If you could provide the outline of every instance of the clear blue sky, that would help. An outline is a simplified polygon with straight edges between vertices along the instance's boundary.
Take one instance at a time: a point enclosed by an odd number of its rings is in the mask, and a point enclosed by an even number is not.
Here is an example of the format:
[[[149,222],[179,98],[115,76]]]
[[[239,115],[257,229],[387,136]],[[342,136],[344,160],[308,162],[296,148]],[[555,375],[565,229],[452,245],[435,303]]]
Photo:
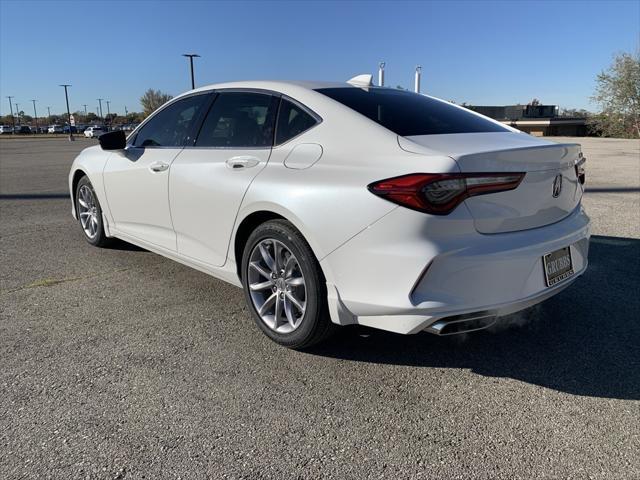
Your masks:
[[[80,110],[85,102],[95,112],[98,97],[110,100],[112,112],[140,110],[138,98],[148,87],[159,89],[175,95],[190,88],[187,60],[179,55],[194,51],[203,56],[195,62],[197,86],[227,80],[284,79],[345,80],[358,73],[376,73],[378,61],[387,61],[386,85],[411,87],[415,64],[423,65],[423,91],[442,98],[477,104],[526,103],[535,96],[543,102],[571,108],[594,108],[589,102],[596,74],[608,66],[617,51],[634,51],[639,47],[640,4],[639,0],[618,1],[452,2],[255,2],[159,1],[39,2],[0,0],[0,113],[9,113],[7,95],[12,95],[26,113],[33,114],[29,99],[37,98],[40,116],[50,104],[53,113],[64,110],[64,95],[59,83],[70,83],[71,110]]]

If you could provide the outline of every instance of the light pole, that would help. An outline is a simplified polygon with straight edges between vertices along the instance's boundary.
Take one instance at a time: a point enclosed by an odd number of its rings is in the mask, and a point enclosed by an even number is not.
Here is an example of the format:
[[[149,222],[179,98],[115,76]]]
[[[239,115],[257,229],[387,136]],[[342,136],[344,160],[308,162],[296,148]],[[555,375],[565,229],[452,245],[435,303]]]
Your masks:
[[[11,117],[12,121],[12,134],[15,134],[15,117],[14,119],[12,104],[11,99],[15,97],[13,96],[7,96],[7,97],[9,100]]]
[[[102,114],[102,98],[97,99],[99,102],[99,115],[101,119],[103,126],[104,124],[104,118]]]
[[[20,122],[20,118],[19,105],[16,101],[15,105],[16,107],[16,116],[18,123],[19,126]]]
[[[38,130],[38,120],[36,106],[36,101],[38,100],[32,99],[34,110],[34,114],[36,130],[35,134],[39,133]]]
[[[106,101],[107,105],[107,116],[109,120],[109,125],[111,125],[110,108],[110,101],[108,100]]]
[[[68,84],[62,84],[58,86],[63,87],[65,91],[65,95],[67,110],[68,115],[69,131],[69,141],[73,141],[75,140],[71,129],[71,116],[69,106],[68,93],[67,89],[72,85]]]
[[[48,116],[48,118],[47,118],[49,125],[51,122],[50,116],[51,118],[50,110],[50,106],[47,106]]]
[[[128,115],[128,111],[126,105],[124,106],[125,114],[125,119]]]
[[[191,81],[192,89],[195,89],[194,71],[193,62],[193,57],[198,58],[201,56],[197,54],[184,54],[181,56],[188,57],[190,62]]]
[[[87,109],[87,105],[85,104],[83,104],[85,115],[84,123],[85,122],[86,124],[87,120],[87,115],[88,117]]]

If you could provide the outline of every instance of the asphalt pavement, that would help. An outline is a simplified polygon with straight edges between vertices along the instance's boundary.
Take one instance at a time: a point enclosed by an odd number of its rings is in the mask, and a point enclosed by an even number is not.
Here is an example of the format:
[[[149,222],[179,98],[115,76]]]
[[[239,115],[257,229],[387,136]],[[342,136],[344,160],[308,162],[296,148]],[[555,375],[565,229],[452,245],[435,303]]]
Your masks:
[[[265,338],[250,319],[241,290],[169,260],[121,242],[111,249],[92,248],[69,213],[67,175],[73,156],[96,140],[0,138],[0,477],[9,479],[312,478],[316,479],[499,478],[640,479],[640,143],[629,139],[555,139],[582,143],[588,161],[585,206],[593,221],[589,271],[570,288],[548,301],[488,331],[456,337],[404,336],[357,327],[344,328],[327,343],[304,352],[288,351]]]

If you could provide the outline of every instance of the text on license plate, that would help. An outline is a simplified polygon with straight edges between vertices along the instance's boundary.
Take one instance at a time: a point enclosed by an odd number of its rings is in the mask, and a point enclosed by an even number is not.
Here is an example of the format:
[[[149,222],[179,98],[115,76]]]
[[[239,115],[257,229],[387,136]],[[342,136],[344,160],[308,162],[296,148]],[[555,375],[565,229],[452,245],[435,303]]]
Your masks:
[[[543,263],[546,285],[550,287],[572,276],[574,273],[572,262],[570,247],[568,246],[550,253],[543,256]]]

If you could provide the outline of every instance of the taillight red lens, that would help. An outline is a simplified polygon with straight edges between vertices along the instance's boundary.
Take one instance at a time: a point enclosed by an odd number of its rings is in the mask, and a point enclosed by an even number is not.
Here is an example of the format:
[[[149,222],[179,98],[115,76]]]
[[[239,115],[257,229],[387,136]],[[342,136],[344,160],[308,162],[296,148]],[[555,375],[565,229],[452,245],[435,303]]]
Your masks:
[[[421,173],[400,176],[379,181],[369,185],[368,189],[376,195],[403,206],[431,214],[445,215],[451,212],[465,199],[472,196],[512,190],[518,187],[524,177],[525,173],[482,173],[460,174],[430,174]]]

